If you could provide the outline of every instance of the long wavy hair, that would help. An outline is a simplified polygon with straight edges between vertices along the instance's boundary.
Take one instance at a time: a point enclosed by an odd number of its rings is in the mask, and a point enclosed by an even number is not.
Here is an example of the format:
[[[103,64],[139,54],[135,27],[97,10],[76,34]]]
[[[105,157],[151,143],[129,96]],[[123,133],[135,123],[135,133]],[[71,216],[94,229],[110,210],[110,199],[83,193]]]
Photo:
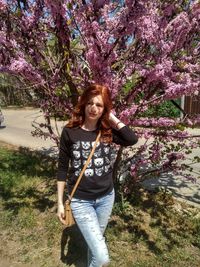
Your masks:
[[[105,142],[111,142],[112,140],[112,133],[111,126],[109,120],[109,114],[112,108],[112,104],[111,95],[109,90],[106,86],[98,84],[90,84],[84,91],[82,95],[81,95],[77,104],[74,109],[74,111],[72,117],[68,123],[67,122],[67,127],[71,128],[76,127],[82,126],[85,120],[85,108],[90,99],[98,95],[101,95],[103,100],[104,106],[103,114],[99,120],[97,126],[99,130],[100,128],[102,133],[101,136],[101,140]]]

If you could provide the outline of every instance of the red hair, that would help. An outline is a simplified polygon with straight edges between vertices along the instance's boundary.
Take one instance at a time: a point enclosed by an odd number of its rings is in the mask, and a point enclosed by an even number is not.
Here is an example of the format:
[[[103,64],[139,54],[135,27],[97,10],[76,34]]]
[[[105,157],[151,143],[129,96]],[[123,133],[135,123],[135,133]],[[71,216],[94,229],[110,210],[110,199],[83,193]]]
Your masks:
[[[111,95],[109,89],[105,86],[98,84],[90,84],[84,91],[75,107],[71,120],[67,123],[67,127],[71,128],[80,126],[84,123],[85,119],[85,107],[90,99],[98,95],[101,95],[102,99],[103,99],[104,107],[103,113],[101,117],[98,122],[98,128],[101,129],[102,135],[102,140],[107,142],[111,142],[112,140],[112,135],[111,126],[109,120],[109,115],[112,108],[112,104]]]

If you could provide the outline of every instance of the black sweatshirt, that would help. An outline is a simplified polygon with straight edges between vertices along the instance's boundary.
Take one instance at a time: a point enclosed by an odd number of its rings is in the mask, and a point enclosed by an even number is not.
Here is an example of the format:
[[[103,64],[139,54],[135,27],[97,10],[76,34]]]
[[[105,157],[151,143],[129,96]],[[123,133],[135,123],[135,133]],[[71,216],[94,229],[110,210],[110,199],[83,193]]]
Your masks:
[[[87,131],[79,127],[77,128],[70,128],[64,127],[61,135],[59,157],[57,179],[59,181],[67,181],[68,189],[68,193],[70,194],[81,171],[89,155],[98,133],[98,130],[91,131]],[[113,160],[115,157],[112,143],[99,142],[91,160],[85,171],[80,183],[74,195],[75,198],[86,200],[93,200],[107,194],[112,191],[113,187],[112,172]],[[119,130],[112,129],[113,141],[115,143],[124,146],[134,145],[138,140],[135,134],[128,126],[125,126]],[[70,169],[69,166],[69,161],[70,163]]]

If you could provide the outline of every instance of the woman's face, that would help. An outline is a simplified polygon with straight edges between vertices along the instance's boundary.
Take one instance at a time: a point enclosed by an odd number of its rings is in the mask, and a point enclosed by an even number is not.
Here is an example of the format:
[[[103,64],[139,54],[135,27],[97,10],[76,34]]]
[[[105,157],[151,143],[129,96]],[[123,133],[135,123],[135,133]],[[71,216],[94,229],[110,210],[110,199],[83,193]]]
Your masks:
[[[104,110],[104,105],[103,100],[101,95],[96,95],[98,96],[91,97],[87,103],[85,107],[85,120],[87,120],[92,121],[97,123],[99,119],[102,115]]]

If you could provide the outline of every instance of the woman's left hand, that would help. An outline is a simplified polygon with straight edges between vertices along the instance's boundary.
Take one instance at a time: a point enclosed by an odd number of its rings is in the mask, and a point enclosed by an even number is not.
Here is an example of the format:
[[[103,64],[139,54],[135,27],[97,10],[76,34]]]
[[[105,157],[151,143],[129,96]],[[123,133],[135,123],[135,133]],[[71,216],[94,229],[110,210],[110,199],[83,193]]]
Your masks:
[[[110,123],[114,123],[115,121],[115,119],[117,119],[115,115],[114,115],[112,111],[111,111],[109,115],[109,119]]]
[[[118,129],[122,128],[122,127],[126,125],[120,121],[113,113],[112,110],[109,115],[109,119],[111,126],[112,127]]]

